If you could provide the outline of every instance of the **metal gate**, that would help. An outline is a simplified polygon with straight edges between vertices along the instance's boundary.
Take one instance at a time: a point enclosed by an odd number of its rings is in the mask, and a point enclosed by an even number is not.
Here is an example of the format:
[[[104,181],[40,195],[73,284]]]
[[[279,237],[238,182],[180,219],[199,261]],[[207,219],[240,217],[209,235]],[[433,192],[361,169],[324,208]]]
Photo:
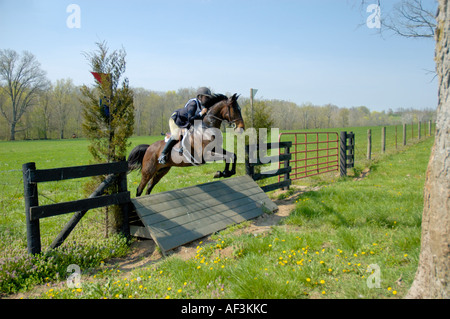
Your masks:
[[[339,134],[336,132],[287,132],[279,134],[279,142],[292,141],[292,147],[289,151],[292,155],[289,165],[292,167],[290,174],[292,180],[300,179],[333,171],[339,171]],[[279,167],[282,168],[284,164],[280,162]],[[283,177],[279,176],[279,181]]]

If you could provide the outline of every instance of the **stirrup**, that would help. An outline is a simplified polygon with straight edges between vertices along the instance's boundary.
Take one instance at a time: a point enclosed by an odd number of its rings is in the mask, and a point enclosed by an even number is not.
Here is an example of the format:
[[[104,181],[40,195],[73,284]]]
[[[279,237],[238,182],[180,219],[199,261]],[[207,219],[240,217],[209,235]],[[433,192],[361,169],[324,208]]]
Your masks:
[[[166,154],[162,154],[158,159],[158,161],[160,164],[164,164],[168,163],[166,162],[167,158],[166,160],[167,155]]]
[[[178,152],[181,157],[183,154],[183,147],[179,147],[181,148],[173,148],[174,151]]]

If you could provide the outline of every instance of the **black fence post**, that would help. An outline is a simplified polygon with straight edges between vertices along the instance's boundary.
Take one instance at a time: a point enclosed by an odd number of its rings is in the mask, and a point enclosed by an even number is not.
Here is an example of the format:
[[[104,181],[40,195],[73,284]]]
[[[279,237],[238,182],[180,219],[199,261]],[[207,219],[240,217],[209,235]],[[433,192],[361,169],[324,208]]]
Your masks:
[[[250,146],[251,145],[247,144],[245,146],[245,163],[246,175],[248,175],[252,177],[253,178],[255,173],[254,170],[254,168],[253,159],[255,155],[252,150],[252,153],[251,154]]]
[[[34,162],[23,164],[22,168],[23,174],[24,193],[25,209],[26,220],[27,238],[27,243],[28,253],[33,254],[39,254],[41,251],[40,228],[39,219],[32,220],[31,215],[30,208],[34,206],[39,206],[38,197],[38,192],[37,183],[31,183],[30,178],[31,172],[36,170],[36,166]]]
[[[341,131],[340,134],[340,176],[342,177],[347,176],[347,168],[351,168],[354,167],[355,156],[355,134],[352,132],[347,133],[346,131]]]
[[[277,189],[283,189],[288,188],[292,181],[291,181],[289,173],[291,169],[289,162],[291,157],[290,148],[293,144],[290,142],[280,142],[276,143],[268,143],[264,145],[264,149],[277,149],[284,148],[286,152],[278,155],[261,158],[257,158],[259,147],[257,144],[249,145],[245,145],[245,161],[246,175],[248,175],[255,181],[262,180],[268,178],[282,175],[285,179],[284,181],[262,186],[260,187],[265,193]],[[283,162],[286,167],[275,170],[263,172],[257,171],[255,174],[255,167],[274,162]]]
[[[346,166],[347,158],[347,151],[346,153],[347,146],[347,142],[346,144],[347,138],[347,132],[345,131],[341,131],[340,134],[340,176],[342,177],[347,176],[347,164]]]
[[[352,132],[348,133],[347,136],[348,143],[347,144],[347,148],[346,148],[348,152],[347,155],[347,162],[346,164],[347,168],[352,168],[354,167],[355,157],[355,134]]]
[[[290,148],[289,146],[285,146],[284,149],[284,154],[290,154]],[[284,161],[284,168],[286,168],[290,166],[290,160],[288,159]],[[290,173],[288,172],[284,174],[284,180],[290,180]],[[283,190],[289,190],[289,185],[283,188]]]
[[[129,214],[130,208],[131,203],[124,203],[126,204],[121,204],[122,218],[122,226],[121,231],[123,235],[127,238],[131,237],[130,236]],[[127,192],[127,172],[123,172],[118,175],[118,192]]]

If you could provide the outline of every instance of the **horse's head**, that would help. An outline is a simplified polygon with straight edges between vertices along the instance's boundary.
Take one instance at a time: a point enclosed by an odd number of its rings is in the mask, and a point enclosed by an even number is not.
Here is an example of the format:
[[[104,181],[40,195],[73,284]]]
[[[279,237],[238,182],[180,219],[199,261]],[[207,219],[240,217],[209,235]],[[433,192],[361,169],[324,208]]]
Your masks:
[[[215,94],[212,99],[210,99],[204,106],[209,108],[207,115],[204,120],[205,120],[208,126],[220,127],[221,122],[225,121],[231,124],[235,131],[242,134],[245,128],[244,122],[242,118],[241,109],[237,101],[239,95],[235,94],[229,98],[224,95],[220,94]]]
[[[241,111],[241,109],[237,101],[239,97],[236,92],[234,95],[227,100],[227,107],[222,111],[226,114],[224,114],[224,119],[228,121],[232,126],[236,132],[241,133],[243,133],[245,126],[242,116]]]

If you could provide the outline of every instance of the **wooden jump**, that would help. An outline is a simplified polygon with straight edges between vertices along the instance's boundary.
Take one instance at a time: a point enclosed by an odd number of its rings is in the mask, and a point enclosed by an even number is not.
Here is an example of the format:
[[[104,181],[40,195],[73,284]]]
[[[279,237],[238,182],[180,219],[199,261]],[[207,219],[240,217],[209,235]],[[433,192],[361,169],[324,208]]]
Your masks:
[[[134,223],[130,215],[130,233],[138,237],[149,238],[153,239],[161,249],[163,254],[170,250],[223,229],[231,225],[255,218],[266,212],[273,212],[277,210],[276,206],[250,176],[241,176],[221,181],[217,181],[175,190],[139,197],[131,200],[135,207],[138,219]]]

